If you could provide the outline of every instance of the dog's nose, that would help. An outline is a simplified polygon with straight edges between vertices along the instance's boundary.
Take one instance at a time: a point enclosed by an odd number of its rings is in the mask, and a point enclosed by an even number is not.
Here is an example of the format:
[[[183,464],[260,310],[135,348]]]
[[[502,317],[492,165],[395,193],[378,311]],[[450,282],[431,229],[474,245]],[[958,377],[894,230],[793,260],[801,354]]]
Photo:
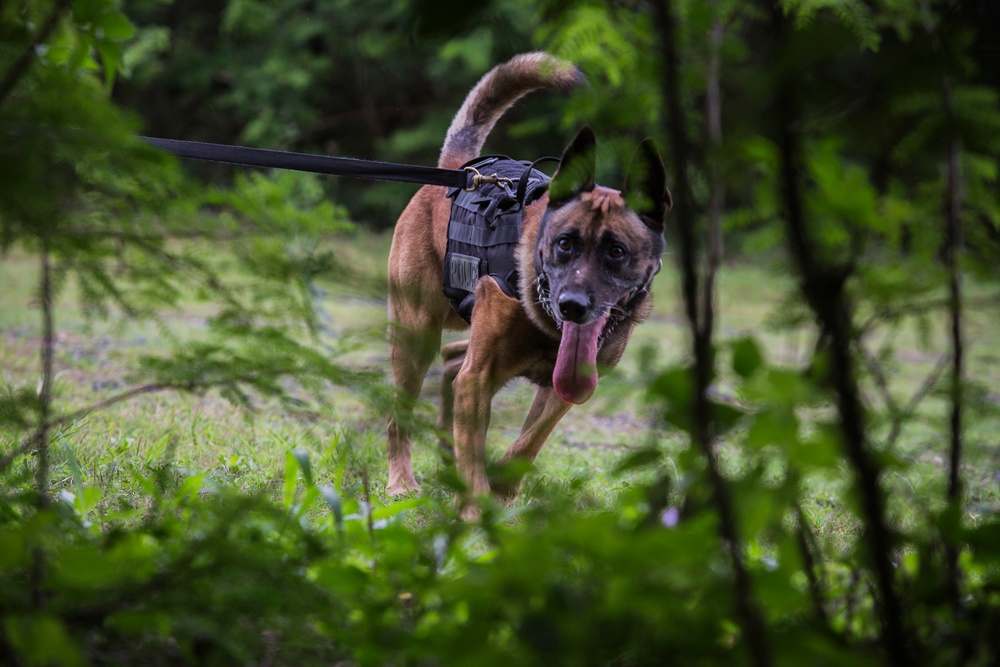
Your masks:
[[[561,294],[558,299],[558,306],[560,314],[563,320],[573,322],[578,324],[582,322],[591,306],[590,298],[584,293],[568,291]]]

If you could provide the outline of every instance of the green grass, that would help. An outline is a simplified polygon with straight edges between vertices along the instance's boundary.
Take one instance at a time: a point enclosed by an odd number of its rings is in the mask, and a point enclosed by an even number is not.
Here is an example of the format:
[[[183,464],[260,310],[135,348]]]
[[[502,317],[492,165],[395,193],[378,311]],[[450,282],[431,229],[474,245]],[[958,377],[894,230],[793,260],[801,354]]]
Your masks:
[[[72,471],[63,448],[72,448],[89,483],[105,489],[102,511],[113,512],[140,503],[141,492],[130,483],[130,471],[147,470],[167,460],[185,469],[208,473],[247,492],[280,496],[286,452],[300,448],[310,453],[319,483],[329,480],[343,461],[348,480],[356,486],[366,473],[380,501],[385,483],[384,415],[372,413],[349,389],[329,387],[329,409],[319,415],[291,413],[265,400],[253,412],[234,406],[213,391],[201,396],[168,392],[142,396],[92,414],[57,433],[52,490],[72,487]],[[670,466],[680,467],[687,441],[680,433],[658,425],[657,414],[639,388],[650,357],[661,368],[688,358],[689,342],[676,273],[668,262],[654,285],[655,305],[653,317],[640,328],[616,373],[603,379],[593,400],[567,415],[542,451],[524,486],[528,494],[572,487],[580,507],[610,507],[631,485],[651,477],[649,470],[616,475],[613,470],[629,452],[651,444],[663,451]],[[57,413],[72,412],[126,390],[138,356],[161,350],[172,339],[198,338],[206,326],[204,305],[163,314],[162,324],[86,321],[70,288],[59,299],[56,310],[57,339],[55,392]],[[389,375],[384,293],[389,237],[360,234],[336,245],[338,259],[356,270],[341,282],[326,284],[323,305],[334,333],[358,340],[358,348],[343,362]],[[736,262],[725,267],[719,278],[717,336],[721,344],[720,369],[729,365],[724,343],[750,334],[756,337],[773,365],[799,367],[812,347],[814,335],[806,328],[780,332],[770,325],[777,307],[795,285],[773,267]],[[892,453],[908,465],[887,470],[886,485],[892,492],[894,514],[903,527],[927,521],[925,510],[943,504],[947,464],[947,400],[932,391],[903,430]],[[5,387],[33,387],[38,383],[40,317],[34,297],[38,260],[17,252],[4,258],[0,268],[0,362]],[[971,520],[1000,508],[997,404],[1000,396],[988,391],[978,397],[984,410],[968,411],[965,468]],[[894,351],[886,366],[890,392],[902,404],[917,390],[948,348],[943,314],[923,337],[914,325],[903,325],[894,337]],[[834,545],[850,542],[856,524],[844,501],[849,482],[842,468],[809,477],[804,508]],[[966,320],[968,377],[987,389],[1000,386],[1000,359],[994,329],[1000,309],[995,304],[970,309]],[[516,436],[534,391],[526,382],[515,381],[495,398],[488,446],[495,459]],[[433,432],[416,436],[413,464],[427,494],[446,495],[436,477],[442,468]],[[727,471],[740,475],[752,460],[732,437],[721,444],[721,460]],[[440,367],[435,365],[424,386],[425,415],[431,416],[440,388]],[[876,444],[887,430],[877,419],[881,397],[867,381],[865,397],[872,409]],[[5,451],[26,434],[8,431],[0,434]],[[718,391],[732,401],[730,376],[722,374]],[[989,295],[988,286],[970,285],[972,295]]]

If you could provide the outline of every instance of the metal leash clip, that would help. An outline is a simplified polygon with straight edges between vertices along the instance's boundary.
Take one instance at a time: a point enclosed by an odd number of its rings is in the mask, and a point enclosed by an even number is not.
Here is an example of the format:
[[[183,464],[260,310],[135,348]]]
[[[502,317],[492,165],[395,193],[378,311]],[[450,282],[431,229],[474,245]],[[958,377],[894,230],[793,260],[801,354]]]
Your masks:
[[[483,175],[474,167],[468,166],[463,169],[473,174],[472,187],[467,187],[463,189],[467,192],[471,192],[476,190],[482,185],[487,184],[500,185],[509,190],[513,188],[514,184],[513,180],[509,178],[500,176],[496,173],[489,175]]]

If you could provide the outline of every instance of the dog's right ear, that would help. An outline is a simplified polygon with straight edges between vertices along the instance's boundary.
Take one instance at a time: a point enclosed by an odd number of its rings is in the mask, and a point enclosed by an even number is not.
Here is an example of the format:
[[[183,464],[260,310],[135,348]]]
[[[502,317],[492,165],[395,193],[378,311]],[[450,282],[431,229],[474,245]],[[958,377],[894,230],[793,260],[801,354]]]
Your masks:
[[[661,235],[664,230],[664,217],[672,206],[672,196],[666,184],[666,171],[661,158],[652,139],[648,138],[642,142],[628,171],[625,183],[622,188],[623,195],[631,208],[638,213],[646,225]]]
[[[580,193],[592,191],[595,186],[596,158],[596,138],[593,131],[588,125],[584,125],[566,148],[560,160],[560,164],[549,185],[549,197],[550,203],[557,206]]]

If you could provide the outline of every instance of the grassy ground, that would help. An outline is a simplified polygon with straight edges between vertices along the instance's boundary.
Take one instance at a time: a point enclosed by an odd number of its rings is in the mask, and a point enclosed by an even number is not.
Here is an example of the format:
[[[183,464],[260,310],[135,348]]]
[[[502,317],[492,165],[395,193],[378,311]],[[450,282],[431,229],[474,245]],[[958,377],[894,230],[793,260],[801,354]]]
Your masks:
[[[280,493],[286,451],[303,448],[311,454],[319,481],[329,478],[342,460],[353,477],[369,472],[376,494],[384,487],[384,415],[371,414],[349,390],[331,388],[333,410],[319,418],[291,414],[267,403],[254,413],[235,407],[213,393],[202,396],[168,393],[143,396],[90,415],[59,432],[52,481],[56,488],[71,486],[71,470],[62,447],[72,448],[91,484],[105,489],[104,511],[131,508],[139,494],[125,472],[144,469],[168,458],[185,468],[217,476],[249,492]],[[596,397],[564,419],[541,454],[524,488],[547,489],[576,485],[580,506],[608,506],[637,476],[610,474],[626,453],[654,441],[674,464],[687,445],[679,433],[653,427],[655,414],[639,390],[637,379],[652,356],[660,366],[685,359],[689,348],[676,277],[668,264],[655,283],[656,306],[651,321],[639,328],[618,371],[602,380]],[[87,322],[68,290],[57,303],[56,400],[59,414],[80,409],[126,390],[136,357],[166,346],[163,328],[151,324]],[[722,342],[752,333],[759,339],[771,364],[798,366],[806,357],[814,340],[807,328],[779,332],[768,324],[793,283],[773,267],[740,262],[726,267],[720,276],[718,334]],[[389,237],[360,235],[335,246],[341,262],[365,268],[365,280],[326,285],[324,305],[335,333],[357,337],[362,343],[346,363],[389,373],[385,337],[385,263]],[[947,402],[932,392],[900,435],[893,453],[913,464],[887,473],[895,510],[903,524],[922,520],[911,509],[930,505],[913,499],[943,498],[947,447]],[[0,383],[8,387],[33,386],[38,382],[40,316],[34,300],[37,259],[14,253],[0,262]],[[965,476],[972,519],[1000,508],[999,421],[995,412],[969,414]],[[944,320],[933,323],[928,341],[913,327],[903,327],[894,338],[895,351],[886,365],[889,391],[902,403],[919,389],[948,347]],[[978,396],[983,408],[995,407],[1000,397],[988,389],[1000,386],[1000,348],[994,332],[1000,310],[995,303],[970,310],[967,323],[968,375],[987,390]],[[849,481],[836,471],[809,480],[806,507],[825,535],[836,541],[850,538],[853,527],[842,496]],[[515,438],[534,391],[524,382],[514,382],[495,399],[488,445],[494,458]],[[415,469],[427,493],[445,494],[434,478],[441,467],[433,434],[427,433],[415,442]],[[194,309],[164,314],[165,327],[179,337],[197,337],[204,327],[204,313]],[[722,443],[722,461],[728,470],[739,471],[746,458],[734,442]],[[440,369],[435,367],[427,379],[423,399],[433,405],[440,389]],[[0,432],[3,451],[25,433]],[[873,384],[866,394],[873,407],[881,401]],[[971,292],[986,295],[990,290],[973,284]],[[876,441],[888,428],[875,426]],[[724,378],[719,393],[728,394]]]

